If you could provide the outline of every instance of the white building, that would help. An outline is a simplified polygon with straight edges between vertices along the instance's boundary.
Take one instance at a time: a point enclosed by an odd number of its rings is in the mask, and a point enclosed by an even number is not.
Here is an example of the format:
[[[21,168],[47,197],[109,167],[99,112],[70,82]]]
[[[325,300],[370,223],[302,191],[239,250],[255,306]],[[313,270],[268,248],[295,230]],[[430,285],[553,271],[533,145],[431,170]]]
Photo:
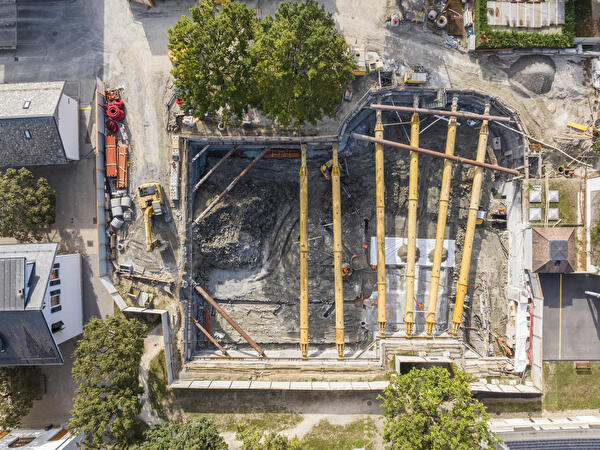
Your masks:
[[[58,244],[53,243],[45,244],[22,244],[0,245],[0,366],[12,366],[62,364],[63,360],[58,345],[81,334],[83,330],[83,318],[81,272],[81,258],[79,254],[57,255]]]
[[[44,450],[73,450],[77,448],[76,445],[80,438],[70,435],[64,428],[51,428],[47,430],[43,429],[39,430],[23,429],[13,430],[4,436],[0,438],[0,449],[9,448],[20,448]]]

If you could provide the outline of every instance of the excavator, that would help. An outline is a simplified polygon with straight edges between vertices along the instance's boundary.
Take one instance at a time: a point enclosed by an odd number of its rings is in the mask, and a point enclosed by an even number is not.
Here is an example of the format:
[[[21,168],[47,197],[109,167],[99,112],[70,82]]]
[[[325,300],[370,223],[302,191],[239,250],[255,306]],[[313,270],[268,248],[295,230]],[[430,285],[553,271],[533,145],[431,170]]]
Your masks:
[[[162,215],[163,213],[162,207],[163,201],[162,189],[159,183],[148,183],[138,186],[137,191],[139,202],[139,208],[143,211],[144,215],[145,230],[147,251],[151,252],[156,248],[164,249],[169,244],[166,241],[162,242],[156,238],[153,242],[151,232],[151,219],[153,215]]]

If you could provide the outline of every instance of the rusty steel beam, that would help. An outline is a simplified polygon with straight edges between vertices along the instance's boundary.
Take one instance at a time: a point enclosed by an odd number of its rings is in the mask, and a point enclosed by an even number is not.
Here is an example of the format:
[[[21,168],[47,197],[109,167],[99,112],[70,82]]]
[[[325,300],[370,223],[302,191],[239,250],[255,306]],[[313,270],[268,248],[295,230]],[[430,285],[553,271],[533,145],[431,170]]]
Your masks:
[[[371,104],[370,109],[403,112],[408,112],[420,114],[433,114],[445,116],[451,116],[479,120],[490,120],[500,122],[514,122],[514,120],[509,117],[501,116],[494,116],[487,114],[479,114],[467,112],[458,112],[442,110],[399,106],[376,104]]]
[[[264,351],[243,329],[229,316],[209,294],[200,286],[197,283],[195,286],[196,291],[208,302],[212,305],[219,314],[243,337],[263,358],[267,358],[267,357]]]
[[[217,347],[226,357],[230,358],[230,356],[227,352],[216,340],[196,319],[192,318],[191,318],[193,322],[200,331],[205,335],[207,339]]]
[[[193,189],[194,192],[211,176],[222,163],[232,155],[237,148],[237,146],[234,146],[231,150],[224,155],[210,170],[206,173],[202,179],[200,179]]]
[[[355,139],[386,145],[406,150],[413,151],[424,154],[450,160],[461,163],[481,167],[492,170],[508,173],[514,175],[520,175],[520,172],[516,170],[500,166],[461,157],[454,155],[450,155],[431,150],[418,147],[414,147],[409,145],[382,139],[378,139],[374,137],[360,134],[352,132],[351,137]]]
[[[222,200],[227,193],[236,185],[243,176],[245,176],[252,167],[270,150],[270,147],[267,147],[238,175],[216,199],[211,202],[199,216],[194,220],[194,224],[198,225],[201,221],[212,209],[218,202]]]

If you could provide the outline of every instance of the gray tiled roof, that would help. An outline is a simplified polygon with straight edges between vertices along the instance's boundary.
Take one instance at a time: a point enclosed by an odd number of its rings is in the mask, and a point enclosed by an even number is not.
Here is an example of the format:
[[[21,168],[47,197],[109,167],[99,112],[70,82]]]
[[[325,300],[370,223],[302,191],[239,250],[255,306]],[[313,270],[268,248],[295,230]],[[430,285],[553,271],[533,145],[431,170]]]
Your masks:
[[[5,347],[5,351],[0,353],[0,366],[40,365],[45,364],[59,364],[63,362],[62,356],[54,340],[41,311],[0,311],[0,337]]]
[[[0,49],[16,49],[17,39],[17,8],[15,0],[0,0]]]
[[[61,96],[65,85],[64,81],[58,82],[0,84],[0,167],[30,166],[35,165],[64,164],[68,162],[59,133],[56,120],[56,115]]]
[[[24,258],[29,262],[35,262],[35,266],[34,273],[31,275],[29,299],[25,307],[26,310],[40,310],[45,296],[45,295],[55,257],[58,247],[58,243],[43,243],[39,244],[18,244],[0,245],[0,260],[8,258]],[[0,316],[3,315],[3,311],[7,311],[24,308],[15,308],[11,295],[6,294],[4,290],[0,289]]]

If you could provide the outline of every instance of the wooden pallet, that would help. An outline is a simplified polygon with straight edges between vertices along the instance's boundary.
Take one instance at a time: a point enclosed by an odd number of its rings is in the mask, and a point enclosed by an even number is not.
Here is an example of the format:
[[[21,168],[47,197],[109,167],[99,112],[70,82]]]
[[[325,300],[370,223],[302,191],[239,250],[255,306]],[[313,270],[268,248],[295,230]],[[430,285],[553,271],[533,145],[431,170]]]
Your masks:
[[[110,135],[105,137],[105,149],[106,171],[106,177],[117,177],[117,165],[116,142],[116,137]]]
[[[118,146],[117,155],[117,179],[116,188],[128,188],[128,145]]]

